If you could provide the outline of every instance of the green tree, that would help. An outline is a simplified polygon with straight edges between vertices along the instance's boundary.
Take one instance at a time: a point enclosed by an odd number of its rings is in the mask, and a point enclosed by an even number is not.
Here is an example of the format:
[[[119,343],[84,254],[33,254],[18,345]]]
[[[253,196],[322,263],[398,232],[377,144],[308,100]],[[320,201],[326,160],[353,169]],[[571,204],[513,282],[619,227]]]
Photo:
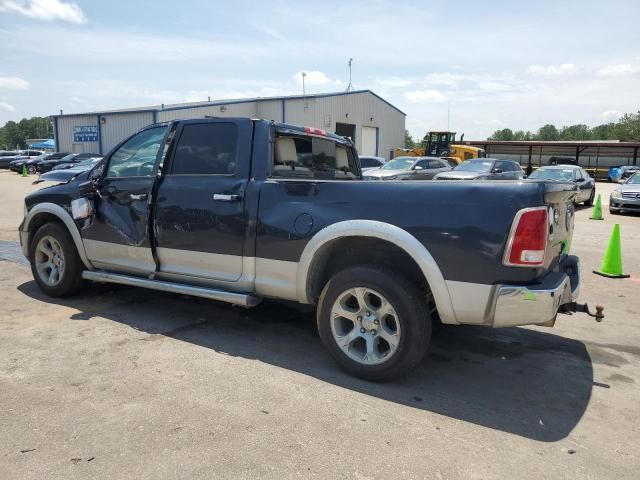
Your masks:
[[[0,127],[0,146],[7,149],[22,148],[26,148],[26,139],[35,138],[53,138],[53,132],[50,119],[47,117],[33,117],[28,119],[24,118],[19,122],[9,121],[2,127]]]
[[[546,124],[538,130],[538,135],[537,133],[538,140],[547,141],[552,141],[559,140],[560,137],[558,129],[554,125],[550,124]]]
[[[488,139],[489,140],[500,141],[509,141],[514,140],[514,134],[512,130],[508,128],[498,130],[493,133]]]
[[[414,140],[408,130],[405,130],[404,144],[404,148],[408,149],[412,149],[416,147],[416,144]]]
[[[563,126],[560,131],[560,140],[591,140],[591,133],[590,129],[587,125],[583,124],[577,124],[575,125],[567,126]]]
[[[636,113],[628,114],[623,115],[616,126],[616,133],[619,140],[626,141],[640,141],[640,110]]]
[[[599,125],[591,129],[591,140],[613,140],[617,139],[617,127],[615,122],[609,122],[611,123],[603,124]]]

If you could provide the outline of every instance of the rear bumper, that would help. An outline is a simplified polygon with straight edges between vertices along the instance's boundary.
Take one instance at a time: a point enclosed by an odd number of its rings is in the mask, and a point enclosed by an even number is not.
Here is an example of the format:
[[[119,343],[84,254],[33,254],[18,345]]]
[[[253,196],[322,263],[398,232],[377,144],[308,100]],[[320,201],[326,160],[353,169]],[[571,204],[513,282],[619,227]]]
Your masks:
[[[493,327],[503,327],[529,325],[553,325],[558,311],[561,305],[575,301],[579,294],[580,273],[579,260],[576,256],[567,256],[559,265],[555,271],[550,272],[538,283],[534,285],[498,285],[495,290],[493,323]]]

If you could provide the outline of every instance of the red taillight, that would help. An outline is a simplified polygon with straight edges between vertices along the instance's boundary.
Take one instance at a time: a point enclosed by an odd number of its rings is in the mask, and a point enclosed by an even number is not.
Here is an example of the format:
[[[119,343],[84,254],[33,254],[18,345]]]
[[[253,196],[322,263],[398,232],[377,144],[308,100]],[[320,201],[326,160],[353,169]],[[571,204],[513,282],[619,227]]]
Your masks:
[[[310,127],[305,127],[305,132],[309,134],[320,135],[325,136],[327,135],[326,131],[318,128]]]
[[[520,210],[516,216],[512,227],[505,254],[504,260],[504,264],[510,266],[529,266],[536,267],[544,264],[545,254],[547,243],[549,225],[548,222],[548,211],[546,207],[537,207]]]

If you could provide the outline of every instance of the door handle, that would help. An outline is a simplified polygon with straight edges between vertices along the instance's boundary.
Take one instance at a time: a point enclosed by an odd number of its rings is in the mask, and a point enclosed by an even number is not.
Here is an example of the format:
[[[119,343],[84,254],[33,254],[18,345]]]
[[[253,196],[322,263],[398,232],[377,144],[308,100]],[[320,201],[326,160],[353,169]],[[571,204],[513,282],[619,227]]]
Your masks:
[[[141,194],[131,194],[129,195],[132,200],[143,200],[147,198],[147,194],[145,193]]]
[[[241,195],[235,194],[214,194],[213,196],[213,200],[218,201],[222,201],[233,202],[238,201],[241,199]]]

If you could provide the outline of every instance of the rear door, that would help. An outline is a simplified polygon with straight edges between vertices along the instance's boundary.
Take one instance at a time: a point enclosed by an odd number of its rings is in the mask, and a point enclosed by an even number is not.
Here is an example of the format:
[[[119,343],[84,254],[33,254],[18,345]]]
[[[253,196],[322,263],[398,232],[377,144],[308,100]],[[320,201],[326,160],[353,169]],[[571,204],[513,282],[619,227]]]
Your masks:
[[[117,148],[107,159],[102,177],[97,181],[97,193],[95,197],[95,214],[90,225],[80,230],[88,259],[98,268],[137,274],[146,276],[155,271],[155,264],[152,252],[149,232],[150,208],[150,196],[153,188],[160,159],[160,147],[164,141],[166,125],[147,129],[133,136]]]
[[[165,174],[159,184],[156,196],[154,220],[159,271],[166,276],[173,276],[185,281],[237,281],[243,273],[243,247],[247,222],[244,207],[244,197],[250,173],[253,122],[248,119],[202,119],[181,122],[168,157]]]

